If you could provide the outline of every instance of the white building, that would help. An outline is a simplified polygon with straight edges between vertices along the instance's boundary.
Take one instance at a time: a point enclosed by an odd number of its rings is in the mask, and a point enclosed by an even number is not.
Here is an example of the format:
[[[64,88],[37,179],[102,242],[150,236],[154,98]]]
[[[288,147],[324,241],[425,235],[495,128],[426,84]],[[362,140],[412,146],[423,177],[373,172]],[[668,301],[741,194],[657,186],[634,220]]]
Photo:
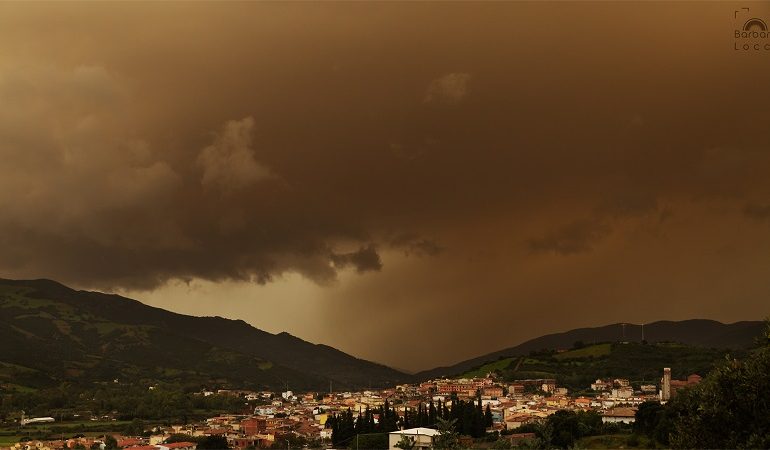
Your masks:
[[[634,393],[633,388],[629,387],[620,387],[622,388],[614,389],[612,391],[612,397],[618,399],[625,399],[630,398],[632,397]]]
[[[421,428],[415,428],[397,431],[389,433],[389,450],[398,450],[396,446],[403,436],[407,436],[415,441],[415,449],[428,449],[433,447],[433,438],[440,433],[434,429],[419,427]]]
[[[20,425],[23,426],[28,424],[51,423],[56,421],[53,417],[43,417],[27,418],[23,410],[20,421]]]
[[[602,416],[602,423],[622,423],[629,424],[634,423],[635,419],[635,410],[631,408],[615,408],[605,412]]]

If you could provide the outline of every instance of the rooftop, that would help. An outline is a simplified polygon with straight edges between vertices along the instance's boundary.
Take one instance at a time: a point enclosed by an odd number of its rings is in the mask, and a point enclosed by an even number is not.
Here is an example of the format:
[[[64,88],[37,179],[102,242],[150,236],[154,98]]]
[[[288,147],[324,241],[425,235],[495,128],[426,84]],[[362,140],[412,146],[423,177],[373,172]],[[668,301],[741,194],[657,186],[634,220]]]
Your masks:
[[[434,436],[439,434],[439,431],[431,428],[417,427],[419,428],[414,428],[396,431],[390,433],[390,434],[409,435],[423,435]]]

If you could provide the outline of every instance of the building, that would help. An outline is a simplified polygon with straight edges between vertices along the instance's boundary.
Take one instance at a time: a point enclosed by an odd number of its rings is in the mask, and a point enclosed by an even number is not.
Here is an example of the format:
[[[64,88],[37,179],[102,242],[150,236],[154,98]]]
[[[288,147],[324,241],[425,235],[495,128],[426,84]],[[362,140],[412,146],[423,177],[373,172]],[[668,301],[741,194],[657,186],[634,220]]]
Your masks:
[[[547,393],[552,393],[554,392],[556,388],[556,384],[555,380],[551,381],[548,381],[541,384],[541,390]]]
[[[607,411],[602,415],[602,423],[621,423],[630,424],[635,421],[635,416],[636,410],[630,408],[626,408],[621,407],[617,408],[614,408]]]
[[[266,419],[262,418],[256,418],[252,417],[241,421],[241,429],[245,435],[253,435],[261,433],[265,431],[267,427],[267,423]]]
[[[30,424],[51,423],[56,421],[53,417],[44,417],[26,418],[24,410],[22,413],[20,421],[20,425],[23,426]]]
[[[664,372],[661,385],[660,397],[661,401],[668,401],[674,396],[679,389],[699,384],[702,378],[696,374],[692,374],[683,380],[671,379],[671,368],[664,368]]]
[[[701,380],[700,376],[696,374],[691,374],[684,380],[671,379],[670,384],[670,393],[673,398],[677,391],[683,388],[698,384]]]
[[[612,390],[612,398],[624,399],[631,398],[634,393],[633,389],[629,386],[624,386],[626,387],[616,388]]]
[[[671,397],[671,368],[664,368],[663,376],[661,386],[661,401],[668,401]]]
[[[482,393],[482,395],[490,397],[493,399],[504,396],[503,395],[503,391],[502,387],[499,387],[493,386],[491,387],[484,387]]]
[[[518,428],[524,425],[537,422],[541,419],[533,414],[526,412],[520,412],[504,416],[505,423],[505,427],[510,430]]]
[[[618,386],[619,387],[626,387],[630,386],[630,382],[628,379],[624,379],[618,378],[613,381],[614,385]]]
[[[160,450],[196,450],[198,444],[191,442],[178,442],[174,443],[166,444],[161,444],[157,446]]]
[[[575,406],[582,409],[590,409],[591,407],[591,401],[589,398],[583,397],[579,397],[574,400],[574,402]]]
[[[438,385],[438,393],[442,394],[461,393],[466,393],[470,391],[475,393],[476,387],[471,383],[461,383],[458,382],[454,383],[443,383]]]
[[[438,430],[427,428],[418,427],[420,428],[415,428],[397,431],[389,433],[389,450],[397,450],[396,446],[404,435],[413,440],[415,444],[415,449],[429,449],[433,447],[433,438],[439,434]]]

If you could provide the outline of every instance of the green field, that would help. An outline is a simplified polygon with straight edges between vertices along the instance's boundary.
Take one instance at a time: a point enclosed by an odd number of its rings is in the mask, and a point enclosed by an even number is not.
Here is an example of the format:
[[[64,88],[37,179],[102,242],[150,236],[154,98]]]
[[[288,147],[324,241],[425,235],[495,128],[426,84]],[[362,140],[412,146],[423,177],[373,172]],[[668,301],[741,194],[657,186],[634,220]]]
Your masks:
[[[82,421],[74,421],[56,422],[48,424],[30,425],[23,428],[16,426],[11,426],[0,428],[0,447],[5,447],[10,446],[18,442],[22,438],[27,438],[43,440],[74,437],[76,435],[84,435],[90,437],[102,436],[106,433],[121,433],[130,422],[128,421],[95,421],[86,420]]]
[[[594,358],[609,355],[612,350],[612,344],[608,343],[593,345],[561,353],[554,356],[557,360],[563,360],[583,358]]]
[[[19,440],[25,435],[0,435],[0,447],[8,447],[13,445],[14,444],[19,442]]]
[[[559,353],[549,350],[534,352],[520,358],[510,357],[487,363],[462,374],[462,377],[482,377],[491,372],[496,372],[506,381],[537,378],[555,378],[559,385],[567,387],[573,391],[583,391],[588,390],[590,383],[599,378],[627,378],[637,387],[641,384],[658,384],[663,367],[671,367],[673,377],[681,379],[694,373],[704,376],[718,363],[723,360],[727,351],[708,348],[666,343],[653,344],[629,343],[600,343]],[[733,352],[733,356],[740,356],[740,352]]]
[[[462,378],[485,377],[488,373],[508,368],[512,361],[514,361],[514,358],[505,358],[489,363],[485,364],[480,367],[462,374],[461,377]]]

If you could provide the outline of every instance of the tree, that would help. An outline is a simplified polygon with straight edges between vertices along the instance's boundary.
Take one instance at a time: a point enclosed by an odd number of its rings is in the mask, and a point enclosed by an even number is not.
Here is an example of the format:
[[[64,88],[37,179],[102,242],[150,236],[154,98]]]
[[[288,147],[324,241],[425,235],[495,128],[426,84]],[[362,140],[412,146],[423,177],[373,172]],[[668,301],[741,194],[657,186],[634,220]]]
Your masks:
[[[440,433],[434,437],[433,446],[436,449],[459,449],[458,434],[455,430],[456,423],[456,419],[448,420],[437,418],[437,431]]]
[[[475,408],[473,412],[472,423],[472,436],[477,438],[483,436],[486,432],[484,412],[482,405],[481,393],[477,390],[477,403]]]
[[[223,450],[229,448],[227,440],[224,436],[218,436],[210,435],[212,436],[207,436],[199,440],[197,444],[197,449]]]
[[[640,434],[644,434],[651,438],[652,438],[656,428],[661,420],[665,407],[658,402],[647,401],[640,405],[635,415],[635,420],[633,426],[634,431]]]
[[[401,435],[401,438],[398,443],[395,444],[395,447],[404,450],[413,450],[416,445],[415,438],[405,435]]]
[[[766,321],[766,331],[758,341],[760,347],[752,351],[743,362],[727,359],[721,366],[715,369],[695,387],[678,391],[676,395],[666,406],[666,420],[661,421],[660,427],[669,426],[670,445],[677,448],[770,448],[770,374],[770,321]]]
[[[437,410],[434,404],[432,398],[429,404],[428,415],[428,425],[431,426],[435,424],[437,415]]]
[[[563,448],[569,448],[574,447],[576,440],[582,437],[598,434],[602,432],[602,425],[601,416],[594,411],[581,411],[577,412],[564,410],[561,410],[549,416],[545,423],[536,425],[533,431],[537,434],[539,441],[542,445]],[[520,432],[523,432],[524,427],[520,427]]]
[[[189,442],[192,438],[190,435],[177,433],[178,434],[173,434],[169,436],[169,437],[165,439],[165,443],[168,444],[176,443],[181,442]]]
[[[106,435],[104,441],[105,446],[105,450],[116,450],[119,448],[117,442],[117,441],[114,437],[110,435]]]
[[[493,424],[493,417],[491,411],[490,405],[488,404],[485,411],[484,417],[485,427],[490,428]]]
[[[144,434],[145,424],[141,419],[136,418],[130,423],[126,427],[124,431],[125,435],[130,436],[141,436]]]
[[[492,449],[497,450],[505,450],[512,449],[513,447],[512,442],[511,440],[504,437],[501,437],[495,441],[491,446]]]

